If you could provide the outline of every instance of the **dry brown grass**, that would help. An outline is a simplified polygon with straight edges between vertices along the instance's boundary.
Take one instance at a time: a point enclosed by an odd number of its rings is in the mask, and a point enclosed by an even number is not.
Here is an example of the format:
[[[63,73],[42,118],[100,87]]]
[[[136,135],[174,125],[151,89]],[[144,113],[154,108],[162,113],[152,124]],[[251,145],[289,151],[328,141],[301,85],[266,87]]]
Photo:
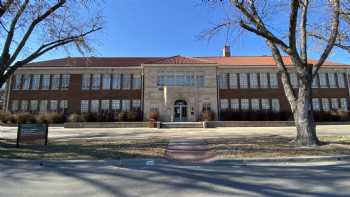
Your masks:
[[[77,159],[85,159],[89,160],[100,159],[110,159],[133,158],[154,158],[163,157],[167,143],[167,141],[163,140],[153,139],[131,140],[87,139],[57,140],[49,140],[48,146],[38,145],[23,145],[19,148],[15,148],[15,140],[10,140],[0,139],[0,158],[25,159]]]
[[[269,136],[243,137],[236,138],[216,139],[212,139],[208,140],[211,149],[216,153],[219,158],[239,158],[262,157],[277,157],[300,156],[322,156],[340,154],[350,154],[350,136],[324,136],[320,137],[321,142],[322,140],[323,145],[315,147],[296,147],[291,141],[294,139],[290,137],[285,137],[274,135]]]

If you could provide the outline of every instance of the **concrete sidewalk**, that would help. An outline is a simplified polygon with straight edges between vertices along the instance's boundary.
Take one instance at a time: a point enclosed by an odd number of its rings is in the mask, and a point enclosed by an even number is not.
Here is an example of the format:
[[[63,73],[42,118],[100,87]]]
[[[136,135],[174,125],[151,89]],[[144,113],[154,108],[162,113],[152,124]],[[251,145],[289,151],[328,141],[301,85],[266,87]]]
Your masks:
[[[9,160],[0,160],[0,181],[0,196],[50,197],[63,196],[87,197],[92,196],[108,196],[133,197],[140,196],[161,197],[165,196],[172,197],[247,196],[277,196],[281,197],[294,196],[319,196],[330,197],[335,196],[346,197],[350,192],[350,163],[345,161],[329,162],[316,162],[296,163],[285,165],[274,165],[270,163],[260,163],[260,165],[249,165],[245,166],[239,165],[224,166],[216,165],[182,165],[171,163],[152,163],[140,160],[144,165],[117,165],[116,161],[42,161],[42,166],[39,161]]]

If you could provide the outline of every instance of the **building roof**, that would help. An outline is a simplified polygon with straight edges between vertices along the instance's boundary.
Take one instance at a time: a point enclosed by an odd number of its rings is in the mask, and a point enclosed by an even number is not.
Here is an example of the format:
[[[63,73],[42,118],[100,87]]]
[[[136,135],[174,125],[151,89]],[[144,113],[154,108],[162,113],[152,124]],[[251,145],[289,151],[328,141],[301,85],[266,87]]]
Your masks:
[[[186,57],[177,55],[179,56],[167,57],[163,58],[159,57],[72,57],[36,62],[25,65],[25,67],[39,67],[43,68],[48,67],[134,67],[141,66],[141,64],[214,64],[232,66],[274,66],[275,64],[274,59],[270,56],[240,56],[222,57],[218,56],[214,57]],[[346,66],[348,65],[327,61],[323,64],[326,66]],[[292,65],[290,58],[284,55],[283,59],[286,65]],[[316,60],[309,60],[310,63],[316,63]]]
[[[147,64],[216,64],[216,62],[214,61],[199,58],[187,57],[186,57],[178,55],[176,56],[175,56],[159,59],[147,62],[144,63]]]

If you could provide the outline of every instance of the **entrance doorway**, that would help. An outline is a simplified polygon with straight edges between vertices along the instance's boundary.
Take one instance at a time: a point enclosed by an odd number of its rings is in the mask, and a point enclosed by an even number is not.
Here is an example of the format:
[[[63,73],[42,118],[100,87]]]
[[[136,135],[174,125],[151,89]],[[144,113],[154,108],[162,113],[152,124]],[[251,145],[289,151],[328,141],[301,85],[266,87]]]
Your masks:
[[[176,102],[175,100],[174,111],[174,121],[179,122],[183,121],[187,121],[187,102],[183,100],[177,100]]]

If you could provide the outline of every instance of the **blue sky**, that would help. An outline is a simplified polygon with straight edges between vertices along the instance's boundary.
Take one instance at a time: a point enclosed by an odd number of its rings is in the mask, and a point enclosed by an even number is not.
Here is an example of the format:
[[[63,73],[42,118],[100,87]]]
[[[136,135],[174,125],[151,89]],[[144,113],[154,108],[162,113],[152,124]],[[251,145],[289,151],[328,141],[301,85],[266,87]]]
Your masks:
[[[223,47],[226,42],[231,45],[232,55],[271,55],[270,51],[261,39],[249,33],[245,33],[239,37],[230,35],[227,41],[227,33],[223,32],[218,34],[210,40],[200,38],[201,33],[218,23],[225,15],[225,11],[220,8],[213,8],[207,5],[203,5],[201,0],[105,0],[106,4],[102,10],[105,17],[105,25],[103,31],[92,35],[93,45],[96,50],[93,55],[96,56],[158,56],[171,56],[175,55],[194,56],[219,56]],[[335,50],[330,59],[337,62],[350,63],[349,55],[339,50]],[[55,51],[41,57],[40,60],[53,58],[66,57],[67,53],[63,51]],[[81,56],[75,50],[68,55],[72,56]],[[309,56],[317,58],[317,52],[313,52]]]

